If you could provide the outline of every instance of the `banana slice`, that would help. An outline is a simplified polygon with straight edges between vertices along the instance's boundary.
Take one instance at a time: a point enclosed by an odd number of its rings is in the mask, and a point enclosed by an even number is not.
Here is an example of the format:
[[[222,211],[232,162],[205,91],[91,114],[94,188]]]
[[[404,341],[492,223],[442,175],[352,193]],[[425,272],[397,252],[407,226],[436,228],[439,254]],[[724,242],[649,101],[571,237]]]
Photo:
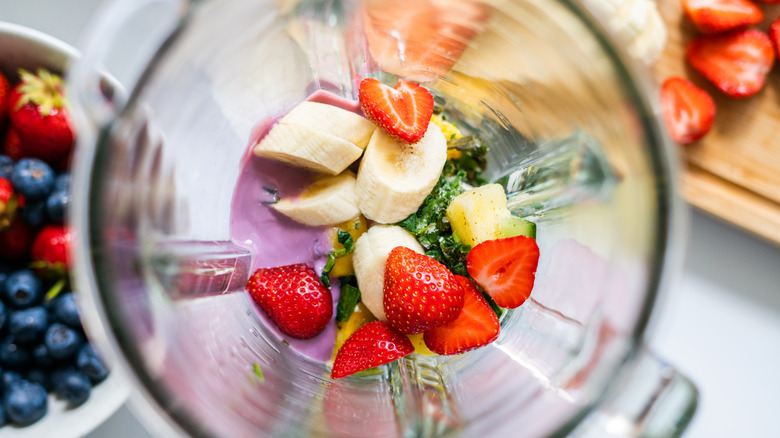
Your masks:
[[[354,191],[356,178],[355,174],[349,170],[338,175],[323,177],[317,180],[299,196],[291,199],[285,198],[272,205],[275,210],[300,223],[311,226],[331,226],[339,224],[359,215]]]
[[[274,126],[268,134],[255,146],[253,153],[258,156],[264,157],[320,173],[335,175],[340,173],[361,156],[363,150],[351,142],[327,133],[313,130],[307,127],[280,123]]]
[[[374,225],[356,241],[353,256],[353,262],[355,274],[361,294],[361,301],[377,319],[385,321],[386,317],[383,306],[383,292],[385,267],[388,256],[392,249],[398,246],[403,246],[419,253],[424,253],[423,248],[412,234],[400,227],[387,225]]]
[[[357,114],[332,105],[315,102],[306,101],[301,103],[281,119],[279,123],[289,125],[302,126],[312,130],[336,136],[350,142],[361,149],[365,149],[376,127],[374,123]]]
[[[380,223],[393,223],[402,220],[418,209],[437,182],[446,159],[447,153],[446,139],[437,125],[430,123],[425,135],[419,142],[412,145],[401,145],[380,129],[375,130],[367,147],[359,168],[355,190],[360,210],[367,218]]]

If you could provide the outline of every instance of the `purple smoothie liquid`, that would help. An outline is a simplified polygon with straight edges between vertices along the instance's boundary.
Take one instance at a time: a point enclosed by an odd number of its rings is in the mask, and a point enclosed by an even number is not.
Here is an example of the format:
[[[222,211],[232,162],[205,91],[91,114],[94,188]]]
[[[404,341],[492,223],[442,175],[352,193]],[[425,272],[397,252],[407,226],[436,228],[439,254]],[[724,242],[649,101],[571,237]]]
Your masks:
[[[248,148],[241,160],[241,171],[234,191],[231,209],[231,238],[234,243],[248,249],[253,255],[250,273],[258,269],[302,263],[312,266],[317,272],[321,272],[326,262],[328,252],[334,247],[329,237],[329,227],[313,227],[300,224],[277,212],[267,203],[272,197],[267,189],[277,190],[279,197],[295,197],[308,187],[315,175],[308,171],[254,155],[251,150],[270,130],[279,118],[273,118],[261,122],[253,129]],[[293,339],[281,333],[260,308],[256,308],[259,318],[278,338],[287,341],[292,348],[311,359],[325,362],[330,359],[335,341],[335,323],[333,318],[323,332],[311,339],[305,340]],[[348,101],[326,92],[318,91],[311,95],[307,100],[336,106],[360,114],[357,102]],[[331,291],[333,296],[334,314],[340,291],[338,281],[331,281]]]

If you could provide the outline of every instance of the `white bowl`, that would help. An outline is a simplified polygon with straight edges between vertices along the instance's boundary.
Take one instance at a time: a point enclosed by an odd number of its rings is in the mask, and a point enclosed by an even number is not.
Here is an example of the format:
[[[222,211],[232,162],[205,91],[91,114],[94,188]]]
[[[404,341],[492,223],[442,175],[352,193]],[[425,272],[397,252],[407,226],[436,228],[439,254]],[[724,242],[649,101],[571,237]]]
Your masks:
[[[69,409],[64,402],[53,396],[49,396],[49,406],[47,415],[35,424],[25,427],[19,427],[8,425],[0,428],[0,435],[4,438],[36,438],[45,437],[72,438],[84,436],[101,424],[119,408],[128,398],[131,386],[127,377],[118,370],[112,370],[107,379],[94,387],[90,397],[86,403],[77,408]],[[70,59],[79,56],[74,48],[50,36],[22,26],[0,21],[0,70],[9,77],[15,77],[17,68],[24,68],[32,72],[41,67],[60,73],[64,71]]]

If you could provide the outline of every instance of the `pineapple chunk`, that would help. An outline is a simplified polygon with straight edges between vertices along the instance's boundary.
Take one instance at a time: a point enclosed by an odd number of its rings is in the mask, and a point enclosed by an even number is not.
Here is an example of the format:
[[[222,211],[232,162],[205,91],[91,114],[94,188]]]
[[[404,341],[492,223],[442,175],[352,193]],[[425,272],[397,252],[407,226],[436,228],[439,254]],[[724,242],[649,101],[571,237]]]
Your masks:
[[[454,233],[466,245],[475,246],[483,241],[496,239],[502,237],[500,224],[511,215],[507,207],[507,199],[503,187],[498,184],[488,184],[463,193],[454,198],[448,207],[446,213]]]
[[[331,239],[334,249],[340,249],[344,247],[337,239],[339,229],[347,232],[351,234],[354,242],[357,242],[358,238],[367,230],[367,224],[365,219],[361,214],[355,218],[347,221],[332,229]],[[354,270],[352,260],[353,254],[350,253],[342,257],[336,259],[329,276],[335,278],[350,275],[354,275]]]
[[[425,343],[424,344],[423,333],[418,333],[420,334],[408,335],[407,336],[412,343],[414,347],[414,353],[415,353],[427,356],[436,356],[437,354],[429,349]]]

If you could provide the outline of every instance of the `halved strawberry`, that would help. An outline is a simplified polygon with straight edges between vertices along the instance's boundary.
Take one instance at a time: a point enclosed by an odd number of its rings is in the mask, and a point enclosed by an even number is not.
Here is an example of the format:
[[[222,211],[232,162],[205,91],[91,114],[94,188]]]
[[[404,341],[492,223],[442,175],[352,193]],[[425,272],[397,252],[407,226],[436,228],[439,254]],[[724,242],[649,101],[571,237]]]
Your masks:
[[[701,138],[708,133],[713,124],[715,113],[715,103],[708,93],[687,80],[679,77],[670,77],[662,84],[660,100],[663,116],[668,132],[674,141],[680,144],[689,144]]]
[[[775,49],[777,56],[780,56],[780,16],[774,20],[770,26],[768,33],[771,40]],[[780,0],[777,1],[780,2]]]
[[[454,321],[439,327],[434,328],[424,333],[423,338],[426,346],[433,352],[443,355],[454,355],[475,349],[493,342],[499,335],[500,325],[496,315],[475,285],[468,278],[456,275],[456,278],[465,291],[463,307],[459,315]]]
[[[403,334],[417,334],[452,321],[457,317],[463,306],[464,290],[453,274],[444,265],[432,258],[400,246],[394,248],[389,254],[385,267],[383,295],[383,305],[388,322]]]
[[[423,137],[428,127],[433,111],[433,98],[429,91],[419,85],[401,80],[392,88],[372,78],[367,78],[362,81],[359,88],[359,102],[362,110],[367,118],[375,123],[382,129],[397,140],[406,143],[416,143]]]
[[[352,334],[338,351],[335,358],[331,375],[334,379],[343,377],[364,370],[388,363],[401,358],[413,352],[414,348],[408,337],[396,330],[387,321],[374,321],[361,326],[356,332]]]
[[[755,94],[762,88],[775,59],[775,52],[771,41],[767,35],[760,31],[753,29],[749,29],[720,35],[699,37],[690,42],[686,48],[686,57],[689,63],[706,78],[727,95],[733,97],[747,97]]]
[[[313,268],[305,264],[296,264],[285,266],[259,269],[250,277],[246,288],[254,302],[263,310],[278,328],[282,332],[294,338],[303,339],[311,338],[323,331],[332,316],[333,308],[331,291],[324,286]]]
[[[68,154],[74,144],[74,134],[71,126],[69,114],[65,104],[64,89],[61,77],[43,69],[39,69],[36,75],[20,69],[21,82],[14,87],[9,98],[9,114],[12,124],[23,143],[28,156],[41,159],[51,164]]]
[[[516,308],[523,304],[530,295],[533,288],[539,256],[539,249],[534,239],[526,236],[517,236],[508,238],[485,241],[475,246],[467,255],[467,270],[472,277],[493,299],[497,305],[506,308]]]
[[[682,0],[682,6],[685,13],[688,18],[700,32],[707,34],[719,33],[759,23],[763,20],[763,12],[755,4],[748,0]]]

